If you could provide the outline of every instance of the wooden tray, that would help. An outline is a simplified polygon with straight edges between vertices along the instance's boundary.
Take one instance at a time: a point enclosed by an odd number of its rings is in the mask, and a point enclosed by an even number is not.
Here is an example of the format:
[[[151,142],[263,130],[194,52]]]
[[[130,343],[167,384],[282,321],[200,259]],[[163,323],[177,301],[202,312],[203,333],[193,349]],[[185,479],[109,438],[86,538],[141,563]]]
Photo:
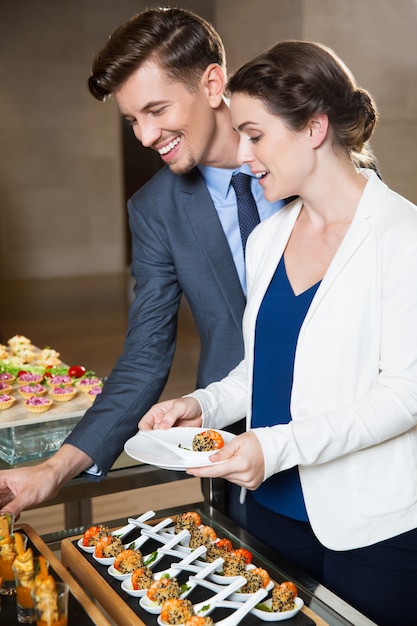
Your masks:
[[[69,625],[86,626],[111,626],[110,622],[106,619],[102,613],[92,600],[74,579],[63,565],[37,534],[29,525],[22,524],[17,526],[16,530],[28,536],[28,545],[32,548],[35,555],[42,554],[50,562],[49,571],[58,580],[65,581],[68,585],[70,590],[68,612],[69,617],[68,621]],[[9,626],[20,626],[17,620],[16,603],[15,596],[1,596],[1,602],[0,623]]]
[[[119,626],[157,626],[157,616],[144,611],[139,603],[139,598],[135,598],[124,592],[121,588],[121,583],[107,572],[107,567],[96,562],[92,556],[79,548],[77,544],[80,536],[64,539],[61,543],[61,555],[62,561],[74,574],[98,601]],[[284,622],[285,626],[329,626],[326,622],[305,605],[302,610],[294,617]],[[253,615],[249,614],[240,622],[241,626],[265,626],[269,623],[263,621]],[[193,603],[204,599],[210,595],[206,590],[199,587],[192,591],[191,599]],[[164,557],[155,567],[155,571],[160,571],[169,567],[173,561],[173,557]],[[162,544],[149,540],[143,548],[145,554],[150,553]],[[215,622],[228,615],[227,611],[223,609],[216,609],[212,615]],[[139,536],[139,531],[134,530],[123,540],[126,544]],[[152,520],[153,525],[161,520]],[[262,562],[257,564],[262,566]]]

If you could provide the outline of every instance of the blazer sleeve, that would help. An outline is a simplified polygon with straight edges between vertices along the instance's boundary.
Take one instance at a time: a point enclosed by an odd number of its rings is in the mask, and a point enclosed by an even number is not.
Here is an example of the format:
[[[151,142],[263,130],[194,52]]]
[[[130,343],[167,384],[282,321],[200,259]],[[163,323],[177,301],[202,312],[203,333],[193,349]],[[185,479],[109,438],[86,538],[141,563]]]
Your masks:
[[[125,441],[137,432],[137,424],[144,413],[159,399],[167,380],[176,345],[177,317],[181,292],[171,253],[165,244],[157,222],[145,219],[139,205],[143,196],[139,193],[128,202],[129,219],[132,236],[132,274],[135,280],[135,298],[129,312],[128,327],[123,352],[105,383],[102,393],[65,441],[82,450],[93,459],[104,477],[123,448]]]

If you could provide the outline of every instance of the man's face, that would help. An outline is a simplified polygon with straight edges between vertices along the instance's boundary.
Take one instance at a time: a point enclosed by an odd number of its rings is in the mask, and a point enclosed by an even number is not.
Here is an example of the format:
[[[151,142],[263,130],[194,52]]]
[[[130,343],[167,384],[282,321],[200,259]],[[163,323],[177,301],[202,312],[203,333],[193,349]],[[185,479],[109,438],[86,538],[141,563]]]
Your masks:
[[[199,163],[204,163],[210,159],[210,152],[215,135],[215,115],[207,97],[203,79],[195,92],[189,91],[184,83],[169,79],[164,71],[154,62],[147,62],[137,69],[130,77],[113,95],[122,114],[131,125],[137,139],[146,147],[154,148],[175,174],[186,173]]]

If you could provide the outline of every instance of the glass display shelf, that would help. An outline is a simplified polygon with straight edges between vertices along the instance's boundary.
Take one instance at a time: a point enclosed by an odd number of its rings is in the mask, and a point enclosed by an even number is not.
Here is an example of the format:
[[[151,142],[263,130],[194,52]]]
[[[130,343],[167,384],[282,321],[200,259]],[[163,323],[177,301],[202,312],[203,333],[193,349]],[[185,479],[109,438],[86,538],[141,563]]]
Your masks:
[[[67,402],[54,402],[51,408],[43,413],[31,413],[24,405],[25,399],[16,392],[12,394],[16,399],[14,405],[9,409],[0,412],[0,459],[10,465],[48,457],[55,452],[85,413],[87,409],[91,406],[92,402],[83,392],[79,392],[73,399]]]

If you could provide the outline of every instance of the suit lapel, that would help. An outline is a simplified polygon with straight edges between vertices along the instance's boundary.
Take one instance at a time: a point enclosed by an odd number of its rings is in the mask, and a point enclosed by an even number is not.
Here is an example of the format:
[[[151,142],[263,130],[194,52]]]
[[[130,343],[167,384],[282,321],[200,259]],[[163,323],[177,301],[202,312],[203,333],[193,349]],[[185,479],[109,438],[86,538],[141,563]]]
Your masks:
[[[229,246],[217,213],[209,193],[198,170],[194,168],[188,175],[181,177],[180,192],[180,202],[186,216],[192,228],[196,238],[211,268],[213,275],[221,290],[236,323],[240,329],[242,316],[245,305],[245,299]]]

